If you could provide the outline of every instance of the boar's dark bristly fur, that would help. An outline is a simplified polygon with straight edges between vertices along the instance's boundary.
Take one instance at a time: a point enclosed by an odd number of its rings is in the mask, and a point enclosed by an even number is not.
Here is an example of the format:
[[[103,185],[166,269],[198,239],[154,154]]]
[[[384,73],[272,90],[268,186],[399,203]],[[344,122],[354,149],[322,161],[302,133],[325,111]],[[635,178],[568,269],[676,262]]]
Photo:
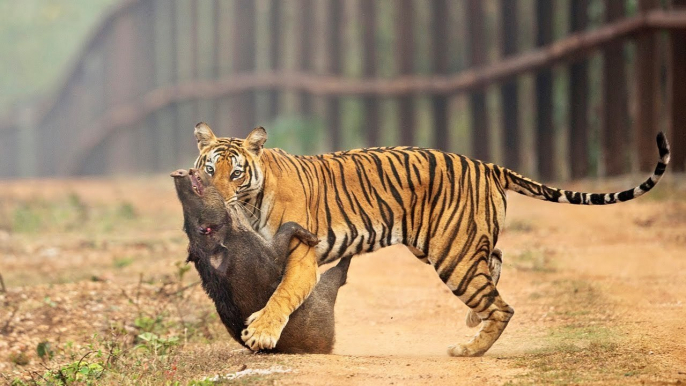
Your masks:
[[[203,288],[214,303],[221,320],[234,340],[244,345],[241,336],[245,320],[253,313],[262,309],[280,282],[283,275],[292,238],[296,237],[302,242],[314,247],[318,241],[315,236],[294,222],[284,223],[270,242],[253,230],[242,211],[234,206],[226,207],[222,198],[205,173],[192,169],[190,171],[178,170],[173,173],[178,197],[182,204],[184,217],[184,230],[189,238],[188,261],[193,262],[201,278]],[[273,352],[294,353],[331,353],[334,341],[334,306],[339,288],[345,283],[350,261],[349,257],[324,273],[310,296],[291,316]]]

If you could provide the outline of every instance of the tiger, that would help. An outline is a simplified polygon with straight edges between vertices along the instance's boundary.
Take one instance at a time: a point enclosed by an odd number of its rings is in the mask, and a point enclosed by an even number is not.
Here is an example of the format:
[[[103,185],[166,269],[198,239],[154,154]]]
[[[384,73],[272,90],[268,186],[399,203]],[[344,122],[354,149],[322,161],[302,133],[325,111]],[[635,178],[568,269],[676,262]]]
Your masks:
[[[279,148],[264,148],[268,133],[261,127],[254,128],[245,139],[217,137],[205,122],[195,125],[194,133],[199,151],[194,168],[206,171],[228,204],[243,208],[254,229],[269,240],[284,222],[294,221],[301,224],[321,240],[314,248],[294,240],[282,281],[263,309],[249,316],[241,337],[252,350],[266,350],[274,347],[290,315],[311,292],[318,279],[318,266],[341,258],[372,252],[387,246],[403,244],[419,259],[433,267],[442,281],[469,309],[466,322],[469,327],[481,326],[470,340],[448,347],[450,356],[481,356],[496,342],[513,316],[515,310],[504,301],[496,287],[499,278],[503,254],[496,246],[504,224],[507,205],[506,192],[511,191],[545,201],[582,205],[606,205],[632,200],[651,190],[662,177],[670,158],[670,148],[664,133],[657,134],[659,159],[652,175],[637,187],[614,193],[584,193],[553,188],[525,177],[507,168],[446,151],[408,146],[362,148],[310,156],[289,154]]]

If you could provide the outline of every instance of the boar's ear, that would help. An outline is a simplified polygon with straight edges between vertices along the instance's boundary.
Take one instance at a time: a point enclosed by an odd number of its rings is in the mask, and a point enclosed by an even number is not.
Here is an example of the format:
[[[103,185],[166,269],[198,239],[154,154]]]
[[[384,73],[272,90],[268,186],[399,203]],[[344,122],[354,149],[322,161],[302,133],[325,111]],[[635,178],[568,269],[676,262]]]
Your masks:
[[[267,135],[266,130],[262,127],[258,127],[253,129],[244,141],[243,146],[249,151],[256,156],[260,156],[263,150],[263,146],[267,139]]]
[[[216,136],[208,125],[204,122],[200,122],[195,126],[194,133],[197,142],[198,148],[201,151],[207,147],[213,144],[216,140]]]

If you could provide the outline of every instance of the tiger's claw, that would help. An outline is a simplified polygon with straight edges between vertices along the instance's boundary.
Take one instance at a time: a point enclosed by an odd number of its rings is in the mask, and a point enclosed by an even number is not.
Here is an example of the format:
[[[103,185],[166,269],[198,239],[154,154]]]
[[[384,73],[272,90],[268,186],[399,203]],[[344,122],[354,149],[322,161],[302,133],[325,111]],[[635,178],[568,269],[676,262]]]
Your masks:
[[[283,329],[288,321],[288,317],[284,318],[270,318],[264,309],[252,314],[246,321],[247,327],[242,331],[241,338],[248,348],[254,351],[273,349],[276,345]]]

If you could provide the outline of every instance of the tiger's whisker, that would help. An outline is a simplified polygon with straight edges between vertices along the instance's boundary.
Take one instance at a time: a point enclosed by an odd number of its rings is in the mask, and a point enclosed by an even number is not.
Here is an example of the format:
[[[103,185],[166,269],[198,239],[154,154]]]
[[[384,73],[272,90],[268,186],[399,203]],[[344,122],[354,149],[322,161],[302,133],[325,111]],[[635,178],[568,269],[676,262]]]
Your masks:
[[[237,203],[248,213],[257,220],[259,220],[260,216],[259,216],[254,212],[257,211],[261,216],[261,211],[259,208],[252,204],[244,202],[238,201]],[[250,205],[250,208],[247,207],[247,205]]]

